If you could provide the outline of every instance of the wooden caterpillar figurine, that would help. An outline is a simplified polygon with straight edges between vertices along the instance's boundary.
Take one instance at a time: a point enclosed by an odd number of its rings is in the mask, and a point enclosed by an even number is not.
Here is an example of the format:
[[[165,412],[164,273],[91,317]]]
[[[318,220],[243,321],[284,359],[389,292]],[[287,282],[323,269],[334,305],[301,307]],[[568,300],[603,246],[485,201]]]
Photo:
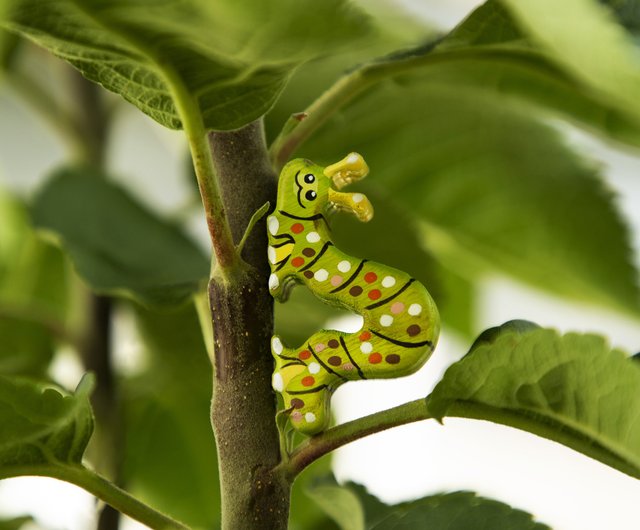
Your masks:
[[[329,421],[329,401],[334,390],[345,381],[364,379],[391,378],[410,374],[419,369],[431,355],[439,335],[439,315],[434,302],[424,286],[404,272],[388,266],[348,255],[335,247],[332,241],[326,215],[333,209],[351,212],[362,222],[369,221],[373,215],[373,209],[368,199],[361,193],[344,193],[335,191],[367,175],[368,167],[360,154],[351,153],[341,161],[324,168],[304,159],[295,159],[286,164],[280,175],[276,210],[267,220],[269,239],[268,257],[271,265],[269,288],[272,295],[280,301],[286,301],[290,288],[296,283],[303,283],[318,297],[327,303],[359,313],[364,319],[363,328],[355,334],[323,329],[314,334],[298,348],[286,348],[278,336],[272,337],[271,348],[276,364],[272,382],[274,389],[282,394],[294,428],[307,435],[315,434],[327,428]]]

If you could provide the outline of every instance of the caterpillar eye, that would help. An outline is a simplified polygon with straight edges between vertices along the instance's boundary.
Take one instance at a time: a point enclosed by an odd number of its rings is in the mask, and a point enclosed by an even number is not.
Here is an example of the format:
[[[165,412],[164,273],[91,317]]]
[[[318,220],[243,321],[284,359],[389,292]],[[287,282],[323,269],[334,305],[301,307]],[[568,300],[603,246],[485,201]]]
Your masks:
[[[315,180],[315,176],[312,174],[306,174],[303,179],[305,183],[310,184],[314,182]]]
[[[310,201],[314,201],[317,196],[317,194],[315,191],[311,190],[310,190],[305,193],[305,198]]]

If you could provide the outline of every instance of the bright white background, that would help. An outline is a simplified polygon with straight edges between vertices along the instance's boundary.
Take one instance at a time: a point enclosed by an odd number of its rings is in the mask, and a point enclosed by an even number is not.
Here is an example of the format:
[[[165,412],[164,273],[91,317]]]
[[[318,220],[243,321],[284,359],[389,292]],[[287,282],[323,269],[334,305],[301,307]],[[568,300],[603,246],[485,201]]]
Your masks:
[[[334,462],[338,479],[359,481],[386,502],[397,502],[436,492],[468,489],[527,510],[557,530],[637,530],[640,526],[640,482],[559,445],[521,432],[484,422],[465,420],[447,420],[443,426],[431,421],[402,427],[354,443],[337,451]],[[121,183],[152,207],[164,213],[176,212],[189,196],[183,182],[175,177],[184,173],[184,148],[180,134],[164,130],[135,110],[119,113],[111,153],[116,175],[120,175]],[[640,327],[638,323],[607,312],[557,300],[499,276],[484,281],[478,303],[479,330],[517,317],[562,330],[594,331],[609,336],[613,344],[634,353],[640,350]],[[0,96],[0,183],[29,195],[43,174],[57,161],[62,162],[65,155],[55,139],[6,89]],[[34,514],[40,527],[56,530],[82,530],[94,528],[94,499],[78,488],[49,479],[21,478],[0,482],[0,515]],[[424,396],[449,364],[466,351],[468,345],[445,330],[435,355],[420,372],[402,380],[353,383],[340,388],[333,401],[338,420],[342,422]],[[634,245],[640,262],[640,156],[607,146],[590,136],[563,128],[569,141],[589,157],[602,163],[608,185],[619,193],[618,204],[634,228]],[[406,2],[416,14],[428,14],[445,27],[454,25],[478,2],[473,0],[432,0],[428,2]],[[137,370],[139,348],[126,315],[119,315],[116,328],[117,360],[126,370]],[[82,372],[63,352],[54,368],[58,377],[73,389]],[[199,216],[194,216],[190,232],[206,246],[205,228]],[[126,528],[130,530],[141,525],[128,520]],[[345,321],[336,324],[347,327],[354,324]]]

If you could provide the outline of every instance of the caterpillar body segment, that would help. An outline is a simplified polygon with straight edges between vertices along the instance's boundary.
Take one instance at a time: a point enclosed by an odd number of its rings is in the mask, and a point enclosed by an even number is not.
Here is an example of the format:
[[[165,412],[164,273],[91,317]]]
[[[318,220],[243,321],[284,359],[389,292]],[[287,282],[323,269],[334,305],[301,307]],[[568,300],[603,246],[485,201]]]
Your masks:
[[[439,315],[434,302],[424,286],[404,272],[386,265],[348,255],[333,244],[326,214],[336,208],[352,213],[365,222],[372,218],[373,208],[365,195],[357,193],[343,193],[336,190],[365,176],[369,170],[360,155],[352,152],[340,162],[324,168],[304,159],[293,160],[284,167],[280,177],[276,210],[267,220],[269,239],[268,256],[272,272],[269,281],[269,290],[277,300],[285,301],[293,284],[302,283],[324,302],[361,314],[364,320],[362,328],[355,334],[321,329],[296,348],[286,347],[277,335],[272,338],[271,348],[275,361],[273,387],[283,396],[293,427],[305,434],[312,435],[326,429],[330,420],[329,405],[331,395],[338,386],[349,380],[391,378],[413,373],[425,363],[435,347],[439,332]]]

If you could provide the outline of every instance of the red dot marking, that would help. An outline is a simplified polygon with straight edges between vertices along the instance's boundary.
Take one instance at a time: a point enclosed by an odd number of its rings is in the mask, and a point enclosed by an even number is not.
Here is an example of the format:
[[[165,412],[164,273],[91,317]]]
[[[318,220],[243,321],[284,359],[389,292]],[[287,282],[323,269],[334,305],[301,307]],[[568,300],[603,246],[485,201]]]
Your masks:
[[[291,231],[296,234],[297,234],[301,233],[304,229],[304,226],[300,223],[296,223],[291,226]]]
[[[301,384],[306,387],[312,386],[315,382],[315,379],[311,376],[306,376],[301,380]]]
[[[300,352],[298,356],[301,360],[305,360],[311,357],[311,352],[308,350],[304,350]]]
[[[302,266],[305,262],[305,260],[301,257],[296,257],[291,260],[292,267],[298,267]]]
[[[372,283],[376,281],[377,279],[378,278],[376,273],[374,272],[369,272],[364,275],[364,280],[368,283]]]
[[[366,341],[370,339],[371,337],[371,333],[368,331],[364,331],[359,335],[359,339],[362,341]]]
[[[373,289],[368,293],[368,297],[372,300],[376,300],[380,298],[381,296],[381,291],[377,289]]]
[[[368,358],[369,362],[372,364],[377,364],[381,362],[382,360],[382,356],[379,352],[375,352],[371,354],[370,354]]]

